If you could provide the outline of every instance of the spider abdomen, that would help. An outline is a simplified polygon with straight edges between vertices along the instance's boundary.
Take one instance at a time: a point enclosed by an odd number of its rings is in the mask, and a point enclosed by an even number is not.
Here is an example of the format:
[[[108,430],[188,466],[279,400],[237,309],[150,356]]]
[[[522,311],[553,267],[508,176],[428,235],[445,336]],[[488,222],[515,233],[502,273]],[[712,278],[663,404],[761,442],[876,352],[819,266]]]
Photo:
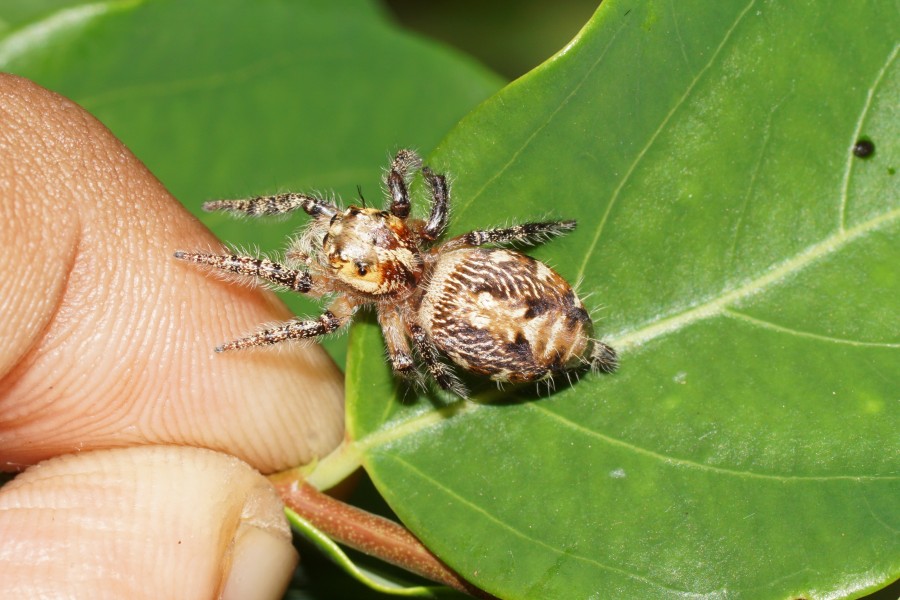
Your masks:
[[[569,283],[548,266],[532,258],[514,251],[496,248],[463,248],[441,254],[431,272],[419,309],[420,321],[435,345],[455,362],[466,369],[497,381],[522,382],[537,381],[590,363],[592,324],[590,317]]]

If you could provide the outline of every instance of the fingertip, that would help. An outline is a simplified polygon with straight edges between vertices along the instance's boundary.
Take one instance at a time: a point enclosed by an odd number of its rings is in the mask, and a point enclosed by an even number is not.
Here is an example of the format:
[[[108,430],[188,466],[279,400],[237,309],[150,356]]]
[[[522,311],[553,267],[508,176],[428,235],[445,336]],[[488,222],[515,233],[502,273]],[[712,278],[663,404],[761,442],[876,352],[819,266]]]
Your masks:
[[[226,576],[221,596],[221,600],[243,600],[247,598],[271,599],[276,600],[282,597],[288,585],[299,558],[295,548],[281,537],[243,522],[235,535],[231,566]]]
[[[51,459],[28,470],[0,490],[0,585],[6,597],[127,598],[211,598],[228,591],[227,597],[281,598],[298,559],[280,499],[271,484],[249,465],[227,455],[201,449],[169,446],[147,446],[136,448],[94,451]]]

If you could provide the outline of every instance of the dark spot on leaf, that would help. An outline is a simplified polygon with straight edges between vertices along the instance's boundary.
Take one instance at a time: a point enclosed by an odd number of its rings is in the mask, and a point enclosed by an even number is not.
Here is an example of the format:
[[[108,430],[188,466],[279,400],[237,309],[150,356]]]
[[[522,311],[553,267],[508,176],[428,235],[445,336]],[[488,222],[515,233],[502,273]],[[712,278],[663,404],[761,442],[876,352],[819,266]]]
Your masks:
[[[852,151],[855,156],[861,158],[869,158],[875,153],[875,144],[870,140],[863,138],[855,143]]]

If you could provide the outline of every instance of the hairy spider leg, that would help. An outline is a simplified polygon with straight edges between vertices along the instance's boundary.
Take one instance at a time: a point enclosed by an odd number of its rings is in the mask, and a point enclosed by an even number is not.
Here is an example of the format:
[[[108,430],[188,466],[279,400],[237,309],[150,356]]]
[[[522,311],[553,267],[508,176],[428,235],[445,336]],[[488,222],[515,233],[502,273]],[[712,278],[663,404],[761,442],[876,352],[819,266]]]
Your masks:
[[[210,212],[215,211],[223,211],[252,216],[269,216],[285,214],[301,209],[313,217],[323,217],[330,218],[338,212],[338,208],[331,202],[317,197],[299,193],[285,193],[276,195],[254,197],[247,199],[210,201],[203,204],[203,209]]]
[[[421,166],[421,158],[413,151],[406,149],[401,149],[396,155],[392,162],[384,181],[391,199],[389,210],[395,216],[405,220],[410,214],[410,201],[408,191],[408,186],[414,174]]]
[[[423,167],[422,172],[424,177],[431,189],[431,210],[429,218],[420,234],[426,241],[433,241],[440,237],[446,230],[449,216],[449,189],[445,175],[435,174],[429,167]]]
[[[261,330],[253,334],[218,346],[214,351],[223,352],[247,348],[272,345],[290,340],[296,340],[314,338],[333,333],[349,322],[355,311],[356,306],[344,297],[340,297],[330,304],[328,308],[316,319],[306,319],[296,318],[274,327]]]
[[[451,239],[443,246],[443,250],[466,246],[480,246],[488,244],[495,244],[500,245],[514,243],[534,244],[546,241],[550,238],[565,234],[575,229],[577,222],[573,220],[564,220],[562,221],[530,222],[504,228],[481,230],[475,230]]]
[[[467,391],[453,371],[438,359],[438,351],[422,327],[417,324],[409,325],[410,334],[417,351],[433,379],[437,382],[440,387],[464,398],[467,397]]]
[[[401,316],[396,310],[380,307],[378,311],[378,319],[383,335],[387,349],[388,356],[394,373],[402,377],[409,377],[415,373],[415,366]]]
[[[204,265],[234,274],[254,277],[299,293],[309,293],[313,286],[313,276],[305,270],[291,269],[281,264],[267,259],[235,254],[225,255],[178,251],[173,255],[178,259]]]

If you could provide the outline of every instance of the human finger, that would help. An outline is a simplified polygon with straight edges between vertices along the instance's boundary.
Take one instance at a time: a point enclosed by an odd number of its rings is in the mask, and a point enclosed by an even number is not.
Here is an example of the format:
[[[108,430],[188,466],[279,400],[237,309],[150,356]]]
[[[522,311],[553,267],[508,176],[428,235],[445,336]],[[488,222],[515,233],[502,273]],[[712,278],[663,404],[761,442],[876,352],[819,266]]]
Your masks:
[[[265,472],[305,463],[330,451],[343,437],[342,375],[320,347],[288,348],[281,351],[215,355],[212,348],[236,333],[255,329],[260,322],[290,319],[289,312],[269,291],[227,284],[173,259],[175,249],[217,247],[216,239],[169,195],[160,182],[100,123],[75,104],[22,78],[0,75],[0,231],[5,250],[0,255],[0,303],[5,318],[0,319],[0,467],[13,470],[74,450],[150,444],[186,444],[232,453]]]
[[[0,596],[5,598],[62,597],[74,599],[151,598],[281,598],[298,559],[280,501],[270,483],[250,466],[231,456],[197,448],[165,446],[144,447],[86,452],[52,459],[30,468],[0,490]]]

